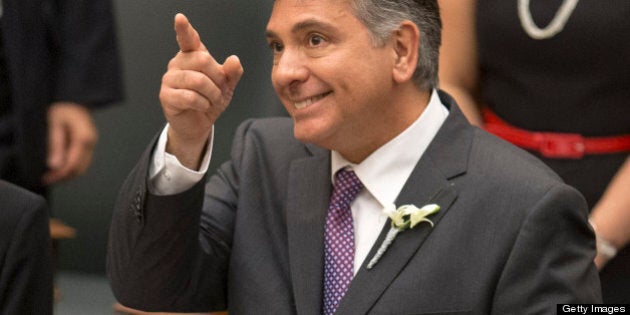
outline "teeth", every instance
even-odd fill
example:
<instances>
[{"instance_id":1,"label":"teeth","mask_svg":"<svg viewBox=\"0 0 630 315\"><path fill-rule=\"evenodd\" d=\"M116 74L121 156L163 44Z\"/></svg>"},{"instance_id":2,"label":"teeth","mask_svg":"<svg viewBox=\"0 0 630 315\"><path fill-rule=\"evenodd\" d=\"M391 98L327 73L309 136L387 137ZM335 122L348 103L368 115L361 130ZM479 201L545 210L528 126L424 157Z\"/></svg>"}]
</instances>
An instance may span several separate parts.
<instances>
[{"instance_id":1,"label":"teeth","mask_svg":"<svg viewBox=\"0 0 630 315\"><path fill-rule=\"evenodd\" d=\"M313 103L313 98L311 98L304 101L298 102L297 102L294 104L297 109L300 109L305 107Z\"/></svg>"},{"instance_id":2,"label":"teeth","mask_svg":"<svg viewBox=\"0 0 630 315\"><path fill-rule=\"evenodd\" d=\"M328 92L321 94L299 102L295 102L294 105L297 109L300 109L306 107L319 100L323 98L329 94L329 92Z\"/></svg>"}]
</instances>

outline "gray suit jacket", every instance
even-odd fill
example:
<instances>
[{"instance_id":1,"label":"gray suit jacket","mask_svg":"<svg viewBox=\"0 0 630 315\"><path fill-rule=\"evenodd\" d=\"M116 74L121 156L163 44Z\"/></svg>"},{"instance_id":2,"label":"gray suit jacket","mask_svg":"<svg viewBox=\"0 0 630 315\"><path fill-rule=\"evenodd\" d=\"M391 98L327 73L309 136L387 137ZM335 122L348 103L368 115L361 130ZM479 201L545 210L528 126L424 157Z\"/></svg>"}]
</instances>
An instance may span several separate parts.
<instances>
[{"instance_id":1,"label":"gray suit jacket","mask_svg":"<svg viewBox=\"0 0 630 315\"><path fill-rule=\"evenodd\" d=\"M555 174L532 156L470 125L450 98L441 93L442 100L450 107L450 115L418 164L397 199L396 205L438 203L442 209L432 217L436 227L425 225L400 233L378 264L370 271L363 265L352 282L336 314L555 314L556 303L596 303L601 301L598 275L592 262L595 252L594 236L588 226L586 204L579 193L561 182ZM246 121L239 129L234 142L232 156L205 185L201 182L188 191L174 196L155 196L147 193L146 182L150 151L146 152L124 185L117 202L110 234L108 270L114 292L120 302L130 307L155 311L194 311L228 309L230 314L321 314L324 223L331 191L330 174L330 152L312 145L305 145L292 138L292 123L288 118ZM372 257L388 228L387 223L368 258Z\"/></svg>"}]
</instances>

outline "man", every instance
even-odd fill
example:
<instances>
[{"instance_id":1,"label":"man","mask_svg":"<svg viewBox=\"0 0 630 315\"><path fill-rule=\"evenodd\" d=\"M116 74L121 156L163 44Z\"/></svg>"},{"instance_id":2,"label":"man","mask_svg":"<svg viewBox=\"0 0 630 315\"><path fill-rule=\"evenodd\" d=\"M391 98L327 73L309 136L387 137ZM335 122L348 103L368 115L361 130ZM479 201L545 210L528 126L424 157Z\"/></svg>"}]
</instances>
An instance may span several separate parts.
<instances>
[{"instance_id":1,"label":"man","mask_svg":"<svg viewBox=\"0 0 630 315\"><path fill-rule=\"evenodd\" d=\"M45 200L40 196L7 182L0 180L0 231L1 235L0 240L0 288L0 314L52 314L53 301L52 269L48 217L48 210Z\"/></svg>"},{"instance_id":2,"label":"man","mask_svg":"<svg viewBox=\"0 0 630 315\"><path fill-rule=\"evenodd\" d=\"M586 209L582 197L531 156L469 125L450 96L436 91L440 22L436 1L276 0L267 28L268 44L274 52L271 82L292 119L265 119L245 122L236 133L231 157L206 184L203 179L211 146L212 126L228 104L242 70L237 58L229 57L222 66L211 57L184 16L175 16L175 27L181 51L170 61L159 96L169 124L156 143L147 151L122 188L111 227L108 266L113 291L122 304L143 310L188 312L227 309L230 314L516 314L555 313L557 303L595 303L601 300L597 275L593 265L594 239L586 221ZM430 220L398 232L392 241L387 213L391 206L437 204L440 210L424 218Z\"/></svg>"},{"instance_id":3,"label":"man","mask_svg":"<svg viewBox=\"0 0 630 315\"><path fill-rule=\"evenodd\" d=\"M89 110L120 100L122 96L122 85L111 4L109 0L70 1L36 0L1 0L0 15L0 177L40 194L46 194L48 185L83 174L91 163L94 147L97 140L97 132Z\"/></svg>"}]
</instances>

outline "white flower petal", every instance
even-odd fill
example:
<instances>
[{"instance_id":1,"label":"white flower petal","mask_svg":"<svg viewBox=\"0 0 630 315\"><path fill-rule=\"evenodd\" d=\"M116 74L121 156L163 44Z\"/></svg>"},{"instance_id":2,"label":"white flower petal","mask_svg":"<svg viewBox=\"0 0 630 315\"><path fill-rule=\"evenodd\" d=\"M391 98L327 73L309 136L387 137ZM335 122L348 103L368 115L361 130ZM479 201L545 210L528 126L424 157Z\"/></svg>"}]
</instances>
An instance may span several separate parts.
<instances>
[{"instance_id":1,"label":"white flower petal","mask_svg":"<svg viewBox=\"0 0 630 315\"><path fill-rule=\"evenodd\" d=\"M415 205L404 205L400 207L397 209L405 215L410 215L415 212L419 210Z\"/></svg>"},{"instance_id":2,"label":"white flower petal","mask_svg":"<svg viewBox=\"0 0 630 315\"><path fill-rule=\"evenodd\" d=\"M419 210L427 213L427 215L437 212L440 208L440 206L436 204L429 204L424 206Z\"/></svg>"},{"instance_id":3,"label":"white flower petal","mask_svg":"<svg viewBox=\"0 0 630 315\"><path fill-rule=\"evenodd\" d=\"M392 203L383 208L383 212L390 217L392 217L396 212L396 206Z\"/></svg>"},{"instance_id":4,"label":"white flower petal","mask_svg":"<svg viewBox=\"0 0 630 315\"><path fill-rule=\"evenodd\" d=\"M412 228L414 227L421 222L426 222L430 223L433 228L433 222L425 218L428 216L438 211L439 211L440 207L438 205L432 204L423 207L410 215L410 227Z\"/></svg>"},{"instance_id":5,"label":"white flower petal","mask_svg":"<svg viewBox=\"0 0 630 315\"><path fill-rule=\"evenodd\" d=\"M406 205L396 208L394 204L390 204L383 208L384 213L388 215L392 222L392 226L389 231L385 239L374 256L369 262L367 266L368 270L373 268L394 240L397 234L410 227L412 228L420 222L427 222L433 227L434 223L426 217L440 210L439 205L435 204L426 205L419 209L414 205ZM405 221L404 216L409 216L409 220Z\"/></svg>"}]
</instances>

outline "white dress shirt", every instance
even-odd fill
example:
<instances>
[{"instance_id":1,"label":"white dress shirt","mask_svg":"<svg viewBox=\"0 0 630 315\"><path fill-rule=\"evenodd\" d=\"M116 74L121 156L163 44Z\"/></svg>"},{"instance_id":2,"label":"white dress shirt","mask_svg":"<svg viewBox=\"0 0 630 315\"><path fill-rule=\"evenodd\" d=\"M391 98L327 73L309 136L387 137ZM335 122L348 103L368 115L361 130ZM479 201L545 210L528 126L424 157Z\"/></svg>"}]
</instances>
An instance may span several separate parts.
<instances>
[{"instance_id":1,"label":"white dress shirt","mask_svg":"<svg viewBox=\"0 0 630 315\"><path fill-rule=\"evenodd\" d=\"M436 91L433 91L427 107L416 121L403 132L374 152L359 164L353 164L344 159L338 152L332 150L331 159L331 181L334 181L334 174L340 169L346 167L352 168L365 187L351 205L351 209L354 223L355 245L354 272L356 273L374 244L387 219L382 209L389 204L393 204L417 163L436 134L448 115L448 110L441 102ZM165 152L168 124L162 132L155 151L149 173L150 181L149 189L155 194L164 195L179 193L190 188L201 179L208 168L212 147L212 139L203 160L200 171L194 171L183 167L174 156Z\"/></svg>"},{"instance_id":2,"label":"white dress shirt","mask_svg":"<svg viewBox=\"0 0 630 315\"><path fill-rule=\"evenodd\" d=\"M212 127L211 138L208 143L207 150L204 155L200 169L197 171L187 168L181 164L175 156L166 151L167 135L169 124L166 125L160 135L152 158L152 162L149 169L149 191L156 195L173 195L184 191L190 188L200 180L201 180L208 169L213 145L212 136L214 133L214 126Z\"/></svg>"}]
</instances>

